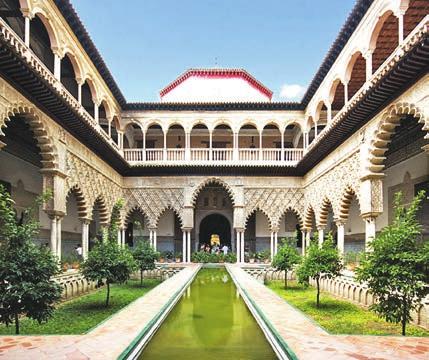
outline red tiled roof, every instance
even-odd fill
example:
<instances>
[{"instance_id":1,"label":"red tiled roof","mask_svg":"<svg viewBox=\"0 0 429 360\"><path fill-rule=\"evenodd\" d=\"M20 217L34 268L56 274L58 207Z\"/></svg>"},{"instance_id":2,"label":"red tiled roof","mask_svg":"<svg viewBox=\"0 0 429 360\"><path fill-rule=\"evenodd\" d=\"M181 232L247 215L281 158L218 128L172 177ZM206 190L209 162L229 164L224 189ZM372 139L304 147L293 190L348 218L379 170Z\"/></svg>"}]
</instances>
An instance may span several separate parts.
<instances>
[{"instance_id":1,"label":"red tiled roof","mask_svg":"<svg viewBox=\"0 0 429 360\"><path fill-rule=\"evenodd\" d=\"M163 97L164 96L183 82L187 79L194 76L197 77L222 78L240 78L245 80L252 86L263 94L267 96L271 100L273 92L256 79L245 70L243 69L235 69L215 68L210 69L189 69L168 85L160 91L160 96Z\"/></svg>"}]
</instances>

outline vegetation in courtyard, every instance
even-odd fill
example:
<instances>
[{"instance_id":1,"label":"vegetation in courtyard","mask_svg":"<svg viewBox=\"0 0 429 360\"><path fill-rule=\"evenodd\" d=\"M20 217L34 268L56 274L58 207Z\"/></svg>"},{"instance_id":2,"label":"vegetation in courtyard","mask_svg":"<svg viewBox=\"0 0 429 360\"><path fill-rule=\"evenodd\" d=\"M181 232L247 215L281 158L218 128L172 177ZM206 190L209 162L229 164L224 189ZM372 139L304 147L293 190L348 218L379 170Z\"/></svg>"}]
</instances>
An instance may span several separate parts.
<instances>
[{"instance_id":1,"label":"vegetation in courtyard","mask_svg":"<svg viewBox=\"0 0 429 360\"><path fill-rule=\"evenodd\" d=\"M311 277L316 283L316 287L317 291L316 296L316 306L320 307L320 280L332 278L339 276L342 269L342 265L340 257L336 248L333 243L333 238L330 232L326 237L320 246L317 241L313 241L307 251L300 266L297 269L297 273L298 281L303 285L308 286Z\"/></svg>"},{"instance_id":2,"label":"vegetation in courtyard","mask_svg":"<svg viewBox=\"0 0 429 360\"><path fill-rule=\"evenodd\" d=\"M0 249L0 322L9 325L15 322L15 333L20 334L20 317L24 315L40 323L45 322L52 317L54 310L54 304L61 299L61 287L50 278L60 272L57 260L48 248L36 245L33 241L40 229L40 224L35 219L34 210L50 198L49 194L43 195L37 199L33 207L24 210L21 217L17 219L13 206L13 201L4 187L0 184L0 224L1 228Z\"/></svg>"},{"instance_id":3,"label":"vegetation in courtyard","mask_svg":"<svg viewBox=\"0 0 429 360\"><path fill-rule=\"evenodd\" d=\"M133 252L133 256L138 268L140 272L140 282L143 286L143 272L146 270L150 270L155 269L155 262L159 257L159 252L155 251L148 241L140 241L137 245Z\"/></svg>"},{"instance_id":4,"label":"vegetation in courtyard","mask_svg":"<svg viewBox=\"0 0 429 360\"><path fill-rule=\"evenodd\" d=\"M225 263L223 262L231 263L235 263L237 260L236 256L234 253L230 252L226 255L222 253L218 254L205 252L203 251L199 251L201 252L194 252L191 256L191 260L192 262L201 263Z\"/></svg>"},{"instance_id":5,"label":"vegetation in courtyard","mask_svg":"<svg viewBox=\"0 0 429 360\"><path fill-rule=\"evenodd\" d=\"M119 217L119 212L123 205L122 200L115 204L106 238L96 244L93 250L89 252L88 257L81 265L81 271L87 280L96 281L101 284L105 281L107 287L105 306L109 307L110 291L110 285L114 283L123 283L129 279L132 273L137 268L132 254L129 249L123 248L119 245L117 240Z\"/></svg>"},{"instance_id":6,"label":"vegetation in courtyard","mask_svg":"<svg viewBox=\"0 0 429 360\"><path fill-rule=\"evenodd\" d=\"M81 334L88 331L124 307L145 294L151 289L158 285L161 281L152 279L144 279L144 287L140 287L140 280L130 280L123 284L113 284L110 304L107 308L103 306L105 301L105 294L103 289L100 289L87 295L84 295L66 302L58 306L49 322L40 324L36 321L26 318L21 319L21 332L24 334ZM0 325L0 334L4 335L12 333L12 329Z\"/></svg>"},{"instance_id":7,"label":"vegetation in courtyard","mask_svg":"<svg viewBox=\"0 0 429 360\"><path fill-rule=\"evenodd\" d=\"M285 288L287 288L287 272L292 270L296 265L300 263L302 257L298 253L296 249L296 239L290 238L292 239L283 239L282 244L278 249L277 253L274 257L272 264L273 267L280 271L284 271L285 280Z\"/></svg>"},{"instance_id":8,"label":"vegetation in courtyard","mask_svg":"<svg viewBox=\"0 0 429 360\"><path fill-rule=\"evenodd\" d=\"M411 312L419 307L422 299L429 293L429 288L427 283L428 271L428 245L422 245L419 240L421 233L421 226L417 220L416 215L425 193L422 191L415 197L410 205L406 207L402 202L402 193L397 193L394 200L395 216L393 222L382 230L369 245L370 250L365 256L357 270L357 281L366 282L372 294L376 296L377 301L371 308L388 322L401 323L402 329L402 335L406 335L406 324L412 320Z\"/></svg>"},{"instance_id":9,"label":"vegetation in courtyard","mask_svg":"<svg viewBox=\"0 0 429 360\"><path fill-rule=\"evenodd\" d=\"M337 299L333 296L327 293L323 293L323 301L318 308L313 301L317 291L313 286L307 287L295 282L290 282L288 289L284 289L283 281L271 281L266 285L281 297L310 317L329 332L335 334L372 335L398 335L402 332L399 324L388 323L371 311L357 305L353 304L346 300ZM408 331L408 335L413 336L429 336L429 331L414 325L410 325Z\"/></svg>"}]
</instances>

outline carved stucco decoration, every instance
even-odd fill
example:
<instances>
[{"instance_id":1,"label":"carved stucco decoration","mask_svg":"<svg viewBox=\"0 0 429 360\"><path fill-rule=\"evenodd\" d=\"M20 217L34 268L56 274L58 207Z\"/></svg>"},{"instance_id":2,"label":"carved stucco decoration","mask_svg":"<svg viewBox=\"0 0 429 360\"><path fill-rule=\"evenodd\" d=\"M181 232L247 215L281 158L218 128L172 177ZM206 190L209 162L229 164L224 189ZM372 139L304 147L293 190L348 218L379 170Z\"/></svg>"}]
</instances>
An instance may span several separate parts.
<instances>
[{"instance_id":1,"label":"carved stucco decoration","mask_svg":"<svg viewBox=\"0 0 429 360\"><path fill-rule=\"evenodd\" d=\"M40 149L40 154L42 158L42 167L45 169L58 169L58 152L55 145L54 138L52 135L52 131L47 124L47 120L42 112L27 102L19 101L0 108L0 136L4 134L2 128L7 127L7 123L15 116L21 116L25 118L32 131Z\"/></svg>"},{"instance_id":2,"label":"carved stucco decoration","mask_svg":"<svg viewBox=\"0 0 429 360\"><path fill-rule=\"evenodd\" d=\"M87 208L85 211L81 208L80 213L86 213L87 218L91 218L94 205L96 201L100 211L100 219L104 224L110 217L111 211L114 205L122 196L122 190L120 186L75 155L68 153L67 158L67 191L73 190L74 192L79 194L78 202L78 206L86 204Z\"/></svg>"},{"instance_id":3,"label":"carved stucco decoration","mask_svg":"<svg viewBox=\"0 0 429 360\"><path fill-rule=\"evenodd\" d=\"M127 214L136 209L140 210L146 216L149 227L156 229L159 219L166 210L171 209L178 215L180 221L183 222L182 215L184 204L184 191L180 188L138 188L136 189L129 189L125 190L125 213Z\"/></svg>"},{"instance_id":4,"label":"carved stucco decoration","mask_svg":"<svg viewBox=\"0 0 429 360\"><path fill-rule=\"evenodd\" d=\"M304 195L301 189L297 188L245 188L244 192L246 221L254 211L258 210L262 212L267 216L271 229L274 230L278 228L281 219L288 210L292 211L297 215L299 220L301 221L304 207Z\"/></svg>"},{"instance_id":5,"label":"carved stucco decoration","mask_svg":"<svg viewBox=\"0 0 429 360\"><path fill-rule=\"evenodd\" d=\"M311 228L311 212L313 210L315 214L316 220L318 226L325 226L327 211L331 204L335 220L344 220L345 216L344 206L347 202L345 198L348 198L347 194L354 193L361 204L360 193L360 157L358 151L312 182L304 188L305 200L305 220L304 227Z\"/></svg>"},{"instance_id":6,"label":"carved stucco decoration","mask_svg":"<svg viewBox=\"0 0 429 360\"><path fill-rule=\"evenodd\" d=\"M411 115L421 123L425 132L429 131L429 122L425 114L424 110L413 104L404 102L398 102L388 107L382 115L376 129L369 140L369 157L367 163L369 174L381 173L384 169L385 165L385 153L387 150L396 129L404 115ZM425 138L429 140L429 135L426 134Z\"/></svg>"}]
</instances>

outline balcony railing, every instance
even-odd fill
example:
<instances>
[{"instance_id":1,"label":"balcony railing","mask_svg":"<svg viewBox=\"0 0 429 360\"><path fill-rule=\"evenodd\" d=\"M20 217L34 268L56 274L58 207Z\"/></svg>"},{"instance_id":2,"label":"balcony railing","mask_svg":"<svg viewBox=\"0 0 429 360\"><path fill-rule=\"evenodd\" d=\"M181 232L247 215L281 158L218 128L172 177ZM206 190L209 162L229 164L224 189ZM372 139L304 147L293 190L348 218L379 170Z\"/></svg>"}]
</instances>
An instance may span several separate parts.
<instances>
[{"instance_id":1,"label":"balcony railing","mask_svg":"<svg viewBox=\"0 0 429 360\"><path fill-rule=\"evenodd\" d=\"M60 80L57 79L51 71L25 43L5 21L5 20L0 17L0 32L4 39L8 41L27 63L44 79L48 82L67 103L73 109L77 111L83 120L100 134L103 139L113 147L116 151L120 151L119 147L108 135L97 122L85 109L71 93L67 89Z\"/></svg>"},{"instance_id":2,"label":"balcony railing","mask_svg":"<svg viewBox=\"0 0 429 360\"><path fill-rule=\"evenodd\" d=\"M238 165L267 165L294 166L302 159L304 150L292 148L284 149L259 149L251 148L247 149L217 148L210 149L204 148L178 149L165 149L160 148L156 149L124 149L124 158L132 165L141 165L159 163L159 164L178 165L190 164L201 165L217 164Z\"/></svg>"}]
</instances>

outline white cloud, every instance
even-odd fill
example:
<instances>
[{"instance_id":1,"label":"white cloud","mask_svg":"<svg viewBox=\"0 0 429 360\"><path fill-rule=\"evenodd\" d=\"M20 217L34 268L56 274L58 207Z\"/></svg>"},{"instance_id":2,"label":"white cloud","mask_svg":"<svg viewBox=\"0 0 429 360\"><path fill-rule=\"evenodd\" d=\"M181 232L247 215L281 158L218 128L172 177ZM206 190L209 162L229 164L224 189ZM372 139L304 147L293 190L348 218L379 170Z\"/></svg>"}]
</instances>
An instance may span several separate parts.
<instances>
[{"instance_id":1,"label":"white cloud","mask_svg":"<svg viewBox=\"0 0 429 360\"><path fill-rule=\"evenodd\" d=\"M283 99L292 100L300 100L300 98L304 95L306 88L298 84L283 84L281 88L279 97Z\"/></svg>"}]
</instances>

